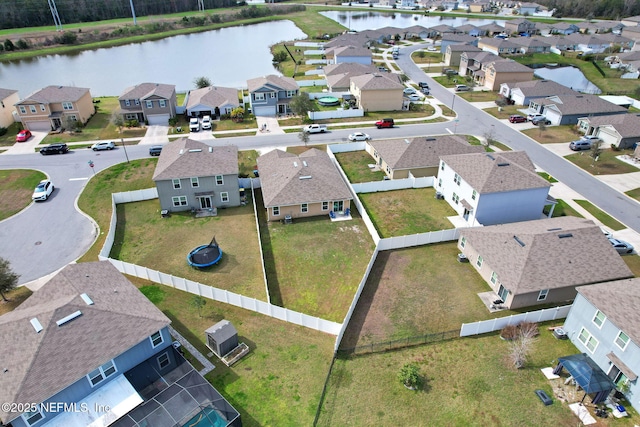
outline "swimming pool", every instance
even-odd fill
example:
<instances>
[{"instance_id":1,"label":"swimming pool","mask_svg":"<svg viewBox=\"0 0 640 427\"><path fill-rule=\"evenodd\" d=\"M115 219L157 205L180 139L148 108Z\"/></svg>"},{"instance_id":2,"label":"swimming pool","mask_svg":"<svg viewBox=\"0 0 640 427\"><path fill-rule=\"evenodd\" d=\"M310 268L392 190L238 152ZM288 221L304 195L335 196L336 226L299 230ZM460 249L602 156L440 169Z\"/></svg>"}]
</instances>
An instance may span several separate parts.
<instances>
[{"instance_id":1,"label":"swimming pool","mask_svg":"<svg viewBox=\"0 0 640 427\"><path fill-rule=\"evenodd\" d=\"M211 407L207 407L202 409L199 413L188 421L183 427L226 427L228 423Z\"/></svg>"}]
</instances>

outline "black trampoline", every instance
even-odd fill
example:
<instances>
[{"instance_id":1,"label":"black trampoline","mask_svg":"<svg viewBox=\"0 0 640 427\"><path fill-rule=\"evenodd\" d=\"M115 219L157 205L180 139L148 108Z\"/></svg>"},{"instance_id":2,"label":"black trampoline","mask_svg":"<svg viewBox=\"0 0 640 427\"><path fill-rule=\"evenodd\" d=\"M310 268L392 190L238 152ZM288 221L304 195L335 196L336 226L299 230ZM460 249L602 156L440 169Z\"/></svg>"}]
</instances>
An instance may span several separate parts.
<instances>
[{"instance_id":1,"label":"black trampoline","mask_svg":"<svg viewBox=\"0 0 640 427\"><path fill-rule=\"evenodd\" d=\"M206 268L216 264L221 260L223 253L216 241L215 236L210 243L206 245L199 246L191 251L187 256L187 260L190 266L200 268Z\"/></svg>"}]
</instances>

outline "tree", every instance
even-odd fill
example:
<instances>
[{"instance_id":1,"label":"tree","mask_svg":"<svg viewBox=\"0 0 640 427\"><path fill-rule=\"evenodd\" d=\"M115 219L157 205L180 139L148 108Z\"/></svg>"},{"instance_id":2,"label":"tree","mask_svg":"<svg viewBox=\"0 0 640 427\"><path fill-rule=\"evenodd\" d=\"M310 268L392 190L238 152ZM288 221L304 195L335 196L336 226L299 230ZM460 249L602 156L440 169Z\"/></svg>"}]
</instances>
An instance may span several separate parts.
<instances>
[{"instance_id":1,"label":"tree","mask_svg":"<svg viewBox=\"0 0 640 427\"><path fill-rule=\"evenodd\" d=\"M273 54L273 57L272 62L277 63L285 62L288 58L289 57L287 53L281 49Z\"/></svg>"},{"instance_id":2,"label":"tree","mask_svg":"<svg viewBox=\"0 0 640 427\"><path fill-rule=\"evenodd\" d=\"M537 324L529 322L524 322L518 325L516 337L510 341L510 349L509 358L516 368L517 369L523 368L526 362L535 338L539 333Z\"/></svg>"},{"instance_id":3,"label":"tree","mask_svg":"<svg viewBox=\"0 0 640 427\"><path fill-rule=\"evenodd\" d=\"M4 50L9 51L14 51L15 49L15 47L12 41L8 39L7 38L4 42Z\"/></svg>"},{"instance_id":4,"label":"tree","mask_svg":"<svg viewBox=\"0 0 640 427\"><path fill-rule=\"evenodd\" d=\"M309 141L310 137L308 133L303 131L302 131L298 133L298 137L300 141L304 143L305 147L306 147Z\"/></svg>"},{"instance_id":5,"label":"tree","mask_svg":"<svg viewBox=\"0 0 640 427\"><path fill-rule=\"evenodd\" d=\"M601 147L602 141L600 140L593 140L591 144L591 146L589 154L593 161L592 162L592 167L595 167L595 162L597 162L603 150Z\"/></svg>"},{"instance_id":6,"label":"tree","mask_svg":"<svg viewBox=\"0 0 640 427\"><path fill-rule=\"evenodd\" d=\"M298 95L293 97L290 102L289 105L293 113L299 116L306 116L309 111L315 111L316 107L315 102L309 98L309 95L305 92L303 92Z\"/></svg>"},{"instance_id":7,"label":"tree","mask_svg":"<svg viewBox=\"0 0 640 427\"><path fill-rule=\"evenodd\" d=\"M5 295L5 293L10 291L17 286L18 279L20 276L13 272L10 266L9 261L4 259L5 258L0 258L0 295L4 301L8 301Z\"/></svg>"},{"instance_id":8,"label":"tree","mask_svg":"<svg viewBox=\"0 0 640 427\"><path fill-rule=\"evenodd\" d=\"M417 55L418 57L422 59L423 58L426 56L426 52L425 54L424 50L418 50Z\"/></svg>"},{"instance_id":9,"label":"tree","mask_svg":"<svg viewBox=\"0 0 640 427\"><path fill-rule=\"evenodd\" d=\"M539 136L542 136L542 133L546 131L547 129L547 125L545 121L546 120L542 120L538 122Z\"/></svg>"},{"instance_id":10,"label":"tree","mask_svg":"<svg viewBox=\"0 0 640 427\"><path fill-rule=\"evenodd\" d=\"M67 115L64 120L66 130L71 133L72 132L77 128L77 121L71 115Z\"/></svg>"},{"instance_id":11,"label":"tree","mask_svg":"<svg viewBox=\"0 0 640 427\"><path fill-rule=\"evenodd\" d=\"M242 107L237 107L231 111L231 119L235 122L242 122L244 119L244 108Z\"/></svg>"},{"instance_id":12,"label":"tree","mask_svg":"<svg viewBox=\"0 0 640 427\"><path fill-rule=\"evenodd\" d=\"M422 379L419 373L419 368L416 364L412 363L408 363L403 366L398 374L398 379L402 382L404 386L413 390L419 388L422 384Z\"/></svg>"},{"instance_id":13,"label":"tree","mask_svg":"<svg viewBox=\"0 0 640 427\"><path fill-rule=\"evenodd\" d=\"M196 88L199 89L211 86L212 84L209 78L208 78L204 76L200 76L200 77L195 78L193 82Z\"/></svg>"},{"instance_id":14,"label":"tree","mask_svg":"<svg viewBox=\"0 0 640 427\"><path fill-rule=\"evenodd\" d=\"M496 139L495 132L495 128L492 124L489 129L486 130L483 136L484 136L484 140L482 144L485 148L486 149L491 145L498 141L496 141L495 137Z\"/></svg>"},{"instance_id":15,"label":"tree","mask_svg":"<svg viewBox=\"0 0 640 427\"><path fill-rule=\"evenodd\" d=\"M202 308L206 305L207 301L202 297L198 295L194 295L191 299L189 304L193 307L197 309L199 318L200 317L202 317Z\"/></svg>"}]
</instances>

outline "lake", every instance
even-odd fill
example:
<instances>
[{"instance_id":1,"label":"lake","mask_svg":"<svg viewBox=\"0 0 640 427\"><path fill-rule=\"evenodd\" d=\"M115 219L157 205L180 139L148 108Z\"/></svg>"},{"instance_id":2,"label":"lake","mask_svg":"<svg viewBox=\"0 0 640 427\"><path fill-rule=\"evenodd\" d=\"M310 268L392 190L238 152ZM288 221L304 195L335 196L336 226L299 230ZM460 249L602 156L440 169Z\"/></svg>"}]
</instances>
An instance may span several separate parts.
<instances>
[{"instance_id":1,"label":"lake","mask_svg":"<svg viewBox=\"0 0 640 427\"><path fill-rule=\"evenodd\" d=\"M204 32L170 37L159 40L67 54L51 55L22 60L0 63L0 87L18 90L21 98L48 85L64 85L90 88L92 96L120 95L126 87L145 82L175 84L178 92L194 89L193 79L202 76L208 77L214 85L238 88L245 87L248 79L270 74L280 74L273 67L270 46L280 42L306 38L305 34L292 22L284 20L245 26L230 27Z\"/></svg>"},{"instance_id":2,"label":"lake","mask_svg":"<svg viewBox=\"0 0 640 427\"><path fill-rule=\"evenodd\" d=\"M572 66L560 67L552 67L546 66L546 67L534 69L534 75L540 78L553 81L577 91L592 94L598 94L602 93L600 89L586 78L580 69Z\"/></svg>"}]
</instances>

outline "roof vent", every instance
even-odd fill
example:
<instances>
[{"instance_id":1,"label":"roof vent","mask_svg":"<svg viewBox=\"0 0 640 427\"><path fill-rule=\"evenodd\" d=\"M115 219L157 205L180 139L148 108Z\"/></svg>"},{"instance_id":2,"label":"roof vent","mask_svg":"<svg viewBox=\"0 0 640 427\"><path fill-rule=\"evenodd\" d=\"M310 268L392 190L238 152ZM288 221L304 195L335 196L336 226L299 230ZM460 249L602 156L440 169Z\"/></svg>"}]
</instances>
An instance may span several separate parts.
<instances>
[{"instance_id":1,"label":"roof vent","mask_svg":"<svg viewBox=\"0 0 640 427\"><path fill-rule=\"evenodd\" d=\"M182 148L179 152L179 155L181 155L185 152L184 151Z\"/></svg>"},{"instance_id":2,"label":"roof vent","mask_svg":"<svg viewBox=\"0 0 640 427\"><path fill-rule=\"evenodd\" d=\"M410 144L412 142L408 139L404 139L404 141L406 144Z\"/></svg>"},{"instance_id":3,"label":"roof vent","mask_svg":"<svg viewBox=\"0 0 640 427\"><path fill-rule=\"evenodd\" d=\"M307 167L308 166L307 162L303 160L302 162L304 167Z\"/></svg>"},{"instance_id":4,"label":"roof vent","mask_svg":"<svg viewBox=\"0 0 640 427\"><path fill-rule=\"evenodd\" d=\"M313 177L309 175L306 176L300 176L299 179L302 180L306 179L310 179Z\"/></svg>"},{"instance_id":5,"label":"roof vent","mask_svg":"<svg viewBox=\"0 0 640 427\"><path fill-rule=\"evenodd\" d=\"M43 329L43 327L37 318L32 318L30 321L30 322L34 329L35 329L36 333L40 333Z\"/></svg>"},{"instance_id":6,"label":"roof vent","mask_svg":"<svg viewBox=\"0 0 640 427\"><path fill-rule=\"evenodd\" d=\"M94 303L92 299L85 293L84 293L80 295L80 296L87 305L93 305Z\"/></svg>"},{"instance_id":7,"label":"roof vent","mask_svg":"<svg viewBox=\"0 0 640 427\"><path fill-rule=\"evenodd\" d=\"M494 160L496 159L492 156L493 155L488 154L486 155L489 159Z\"/></svg>"},{"instance_id":8,"label":"roof vent","mask_svg":"<svg viewBox=\"0 0 640 427\"><path fill-rule=\"evenodd\" d=\"M293 164L296 169L298 167L298 163L295 161L294 160Z\"/></svg>"},{"instance_id":9,"label":"roof vent","mask_svg":"<svg viewBox=\"0 0 640 427\"><path fill-rule=\"evenodd\" d=\"M574 236L570 233L566 233L564 234L559 234L558 237L562 239L563 238L569 238Z\"/></svg>"},{"instance_id":10,"label":"roof vent","mask_svg":"<svg viewBox=\"0 0 640 427\"><path fill-rule=\"evenodd\" d=\"M61 326L69 322L82 315L82 312L78 310L78 311L75 312L55 322L59 326Z\"/></svg>"},{"instance_id":11,"label":"roof vent","mask_svg":"<svg viewBox=\"0 0 640 427\"><path fill-rule=\"evenodd\" d=\"M189 152L200 152L203 150L201 149L189 149Z\"/></svg>"},{"instance_id":12,"label":"roof vent","mask_svg":"<svg viewBox=\"0 0 640 427\"><path fill-rule=\"evenodd\" d=\"M427 138L424 140L429 141L434 141L437 139L435 138Z\"/></svg>"},{"instance_id":13,"label":"roof vent","mask_svg":"<svg viewBox=\"0 0 640 427\"><path fill-rule=\"evenodd\" d=\"M209 153L212 153L213 149L214 148L210 146L208 147Z\"/></svg>"},{"instance_id":14,"label":"roof vent","mask_svg":"<svg viewBox=\"0 0 640 427\"><path fill-rule=\"evenodd\" d=\"M555 228L547 229L547 231L558 231L562 229L561 227L559 227Z\"/></svg>"},{"instance_id":15,"label":"roof vent","mask_svg":"<svg viewBox=\"0 0 640 427\"><path fill-rule=\"evenodd\" d=\"M500 162L502 163L498 163L497 166L501 167L502 166L508 166L511 164L507 162Z\"/></svg>"},{"instance_id":16,"label":"roof vent","mask_svg":"<svg viewBox=\"0 0 640 427\"><path fill-rule=\"evenodd\" d=\"M514 235L513 237L516 242L522 247L526 246L525 245L525 243L520 239L516 236Z\"/></svg>"}]
</instances>

